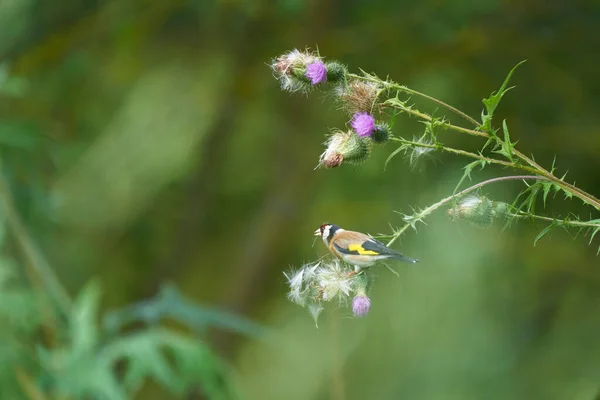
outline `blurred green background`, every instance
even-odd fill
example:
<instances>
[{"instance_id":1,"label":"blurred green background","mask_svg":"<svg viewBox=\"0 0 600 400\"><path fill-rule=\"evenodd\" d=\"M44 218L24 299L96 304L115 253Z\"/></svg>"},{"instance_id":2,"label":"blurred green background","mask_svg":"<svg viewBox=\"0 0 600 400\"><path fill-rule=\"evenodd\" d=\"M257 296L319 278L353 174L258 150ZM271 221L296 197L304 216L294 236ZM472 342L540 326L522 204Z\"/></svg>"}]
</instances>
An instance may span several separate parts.
<instances>
[{"instance_id":1,"label":"blurred green background","mask_svg":"<svg viewBox=\"0 0 600 400\"><path fill-rule=\"evenodd\" d=\"M284 271L325 254L325 248L311 234L324 221L370 233L389 233L389 224L401 225L399 212L429 205L452 192L467 161L444 153L415 169L399 156L382 168L394 145L377 148L371 160L360 166L314 171L328 128L343 127L347 120L321 92L307 97L282 93L268 66L271 58L294 48L317 47L324 57L385 76L439 98L475 116L481 115L481 99L497 89L512 66L525 59L510 83L517 85L502 101L495 123L506 117L519 149L549 168L555 155L558 172L596 196L600 194L600 5L596 0L367 1L56 0L0 0L0 149L4 174L21 220L72 297L92 278L98 278L103 312L154 297L164 283L170 282L197 304L235 313L271 330L276 338L263 340L213 327L198 336L231 367L231 379L244 399L593 399L600 388L600 277L598 243L559 229L533 246L533 239L545 225L521 222L503 232L501 223L485 231L448 220L442 210L394 247L423 261L417 267L397 266L399 278L382 268L372 291L372 310L366 319L353 319L347 308L326 312L317 330L306 311L287 301ZM548 215L599 217L576 201L558 197L548 203ZM4 256L16 260L18 274L26 278L25 259L10 229L4 228ZM202 394L171 395L148 380L135 397L140 399L209 398ZM512 201L523 186L513 181L485 189L495 200ZM400 117L394 133L410 138L423 132L421 125ZM447 132L449 142L475 151L483 144L479 140ZM511 172L490 168L472 175L476 181ZM15 372L9 366L3 373L9 381Z\"/></svg>"}]
</instances>

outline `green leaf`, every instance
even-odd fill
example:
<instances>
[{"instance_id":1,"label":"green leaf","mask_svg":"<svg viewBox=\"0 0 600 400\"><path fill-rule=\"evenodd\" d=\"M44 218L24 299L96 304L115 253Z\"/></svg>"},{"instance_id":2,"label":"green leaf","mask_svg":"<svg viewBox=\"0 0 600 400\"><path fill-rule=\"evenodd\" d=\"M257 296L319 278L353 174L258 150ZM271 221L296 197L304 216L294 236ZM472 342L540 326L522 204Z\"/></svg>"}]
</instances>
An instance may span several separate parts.
<instances>
[{"instance_id":1,"label":"green leaf","mask_svg":"<svg viewBox=\"0 0 600 400\"><path fill-rule=\"evenodd\" d=\"M470 163L463 167L464 171L464 172L461 178L455 188L453 194L455 194L458 190L458 189L465 179L471 179L471 172L478 166L480 166L482 171L488 163L487 161L483 160L477 160L475 161Z\"/></svg>"},{"instance_id":2,"label":"green leaf","mask_svg":"<svg viewBox=\"0 0 600 400\"><path fill-rule=\"evenodd\" d=\"M157 323L164 319L172 319L184 324L196 331L201 331L209 327L215 327L249 336L255 338L262 338L269 333L261 326L239 316L220 310L196 304L182 295L174 285L166 284L161 289L156 298L128 306L122 309L108 313L104 319L104 326L108 331L115 332L125 325L134 322L143 322L153 324Z\"/></svg>"},{"instance_id":3,"label":"green leaf","mask_svg":"<svg viewBox=\"0 0 600 400\"><path fill-rule=\"evenodd\" d=\"M389 126L391 130L394 126L396 122L398 114L399 114L398 112L394 112L390 120L389 125Z\"/></svg>"},{"instance_id":4,"label":"green leaf","mask_svg":"<svg viewBox=\"0 0 600 400\"><path fill-rule=\"evenodd\" d=\"M209 399L236 399L228 373L219 358L214 355L208 346L196 338L187 336L162 328L153 328L141 330L127 335L105 337L99 340L95 324L100 292L97 284L93 282L85 287L75 301L70 321L72 334L72 341L64 347L55 347L50 350L40 348L37 358L47 374L44 378L58 398L84 398L125 400L133 397L142 384L148 380L152 380L161 385L170 392L180 397L199 385ZM167 300L160 306L164 310L174 305L173 301L179 301L174 293L166 293ZM117 373L119 365L122 369Z\"/></svg>"},{"instance_id":5,"label":"green leaf","mask_svg":"<svg viewBox=\"0 0 600 400\"><path fill-rule=\"evenodd\" d=\"M548 234L552 229L556 227L555 223L553 222L545 228L538 234L534 240L534 246L536 245L538 241Z\"/></svg>"},{"instance_id":6,"label":"green leaf","mask_svg":"<svg viewBox=\"0 0 600 400\"><path fill-rule=\"evenodd\" d=\"M504 136L504 140L502 143L501 149L494 152L502 155L506 157L509 161L514 162L513 157L513 150L517 142L511 143L510 137L507 125L504 119L502 124L503 128Z\"/></svg>"},{"instance_id":7,"label":"green leaf","mask_svg":"<svg viewBox=\"0 0 600 400\"><path fill-rule=\"evenodd\" d=\"M598 224L598 228L597 226L593 231L591 235L589 244L591 244L595 236L599 231L600 233L600 219L594 219L596 220L591 220L586 222L591 223Z\"/></svg>"},{"instance_id":8,"label":"green leaf","mask_svg":"<svg viewBox=\"0 0 600 400\"><path fill-rule=\"evenodd\" d=\"M513 207L517 203L522 196L526 195L525 199L521 203L517 209L524 211L528 213L535 213L535 206L539 193L543 191L542 181L538 181L533 184L529 185L526 189L519 194L513 203Z\"/></svg>"},{"instance_id":9,"label":"green leaf","mask_svg":"<svg viewBox=\"0 0 600 400\"><path fill-rule=\"evenodd\" d=\"M97 360L98 364L106 366L113 366L122 361L126 361L127 368L124 372L124 384L129 393L135 393L147 379L152 379L161 384L171 392L181 397L199 383L209 399L230 399L237 398L227 376L227 371L222 363L202 341L160 328L138 332L117 338L105 346L100 353Z\"/></svg>"},{"instance_id":10,"label":"green leaf","mask_svg":"<svg viewBox=\"0 0 600 400\"><path fill-rule=\"evenodd\" d=\"M75 356L91 353L98 341L98 335L96 323L99 303L100 291L97 282L93 281L86 285L77 298L74 303L70 322L71 326L71 330L72 350Z\"/></svg>"},{"instance_id":11,"label":"green leaf","mask_svg":"<svg viewBox=\"0 0 600 400\"><path fill-rule=\"evenodd\" d=\"M398 97L394 97L386 100L383 104L386 105L399 108L403 108L407 106L406 105L404 101L401 101Z\"/></svg>"},{"instance_id":12,"label":"green leaf","mask_svg":"<svg viewBox=\"0 0 600 400\"><path fill-rule=\"evenodd\" d=\"M495 111L502 98L512 87L508 87L508 84L513 74L518 67L526 61L524 60L519 63L514 67L511 70L502 84L498 91L494 92L487 98L482 100L484 105L485 105L485 109L482 113L482 124L480 128L484 131L489 133L490 135L495 136L492 126L492 119Z\"/></svg>"},{"instance_id":13,"label":"green leaf","mask_svg":"<svg viewBox=\"0 0 600 400\"><path fill-rule=\"evenodd\" d=\"M405 150L406 147L403 145L399 147L393 152L388 156L384 164L384 171L386 171L388 163L398 154L404 150Z\"/></svg>"},{"instance_id":14,"label":"green leaf","mask_svg":"<svg viewBox=\"0 0 600 400\"><path fill-rule=\"evenodd\" d=\"M431 121L419 121L425 125L425 132L422 138L428 137L432 143L437 143L437 133L440 128L446 128L447 124L443 117L432 117Z\"/></svg>"},{"instance_id":15,"label":"green leaf","mask_svg":"<svg viewBox=\"0 0 600 400\"><path fill-rule=\"evenodd\" d=\"M546 206L547 198L547 197L554 185L552 182L544 181L542 181L540 182L543 188L543 199L544 207Z\"/></svg>"}]
</instances>

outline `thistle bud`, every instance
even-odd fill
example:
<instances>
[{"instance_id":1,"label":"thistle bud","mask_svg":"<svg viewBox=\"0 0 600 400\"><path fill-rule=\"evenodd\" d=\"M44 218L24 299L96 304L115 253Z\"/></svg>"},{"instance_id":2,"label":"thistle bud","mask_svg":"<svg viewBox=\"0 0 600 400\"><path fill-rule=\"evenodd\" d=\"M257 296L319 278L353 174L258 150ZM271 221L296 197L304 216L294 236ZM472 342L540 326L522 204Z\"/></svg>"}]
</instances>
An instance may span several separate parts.
<instances>
[{"instance_id":1,"label":"thistle bud","mask_svg":"<svg viewBox=\"0 0 600 400\"><path fill-rule=\"evenodd\" d=\"M326 62L327 80L333 83L344 82L348 71L347 70L346 66L340 63L336 62Z\"/></svg>"},{"instance_id":2,"label":"thistle bud","mask_svg":"<svg viewBox=\"0 0 600 400\"><path fill-rule=\"evenodd\" d=\"M342 109L351 114L362 112L371 112L374 106L378 96L378 88L377 84L369 82L364 82L356 79L349 81L346 86L341 85L336 88L335 95L340 103Z\"/></svg>"},{"instance_id":3,"label":"thistle bud","mask_svg":"<svg viewBox=\"0 0 600 400\"><path fill-rule=\"evenodd\" d=\"M463 219L475 226L483 228L491 226L495 218L500 218L505 216L509 206L505 203L492 201L486 197L477 195L471 195L460 200L457 205L448 210L447 214L454 219Z\"/></svg>"},{"instance_id":4,"label":"thistle bud","mask_svg":"<svg viewBox=\"0 0 600 400\"><path fill-rule=\"evenodd\" d=\"M353 283L353 290L356 294L352 302L352 311L356 317L362 317L366 315L370 310L371 302L367 294L370 287L371 279L370 275L366 271L355 276Z\"/></svg>"},{"instance_id":5,"label":"thistle bud","mask_svg":"<svg viewBox=\"0 0 600 400\"><path fill-rule=\"evenodd\" d=\"M360 294L366 295L370 289L371 281L371 275L366 272L361 272L355 276L355 278L353 281L353 286L352 288L355 293Z\"/></svg>"},{"instance_id":6,"label":"thistle bud","mask_svg":"<svg viewBox=\"0 0 600 400\"><path fill-rule=\"evenodd\" d=\"M321 156L319 165L329 168L337 167L344 162L358 164L367 160L370 154L370 147L368 142L352 132L345 132L337 130L326 141L327 148Z\"/></svg>"},{"instance_id":7,"label":"thistle bud","mask_svg":"<svg viewBox=\"0 0 600 400\"><path fill-rule=\"evenodd\" d=\"M391 130L389 125L387 124L378 124L375 126L375 130L371 136L371 140L372 139L374 143L381 144L385 143L390 140L389 139L391 135Z\"/></svg>"}]
</instances>

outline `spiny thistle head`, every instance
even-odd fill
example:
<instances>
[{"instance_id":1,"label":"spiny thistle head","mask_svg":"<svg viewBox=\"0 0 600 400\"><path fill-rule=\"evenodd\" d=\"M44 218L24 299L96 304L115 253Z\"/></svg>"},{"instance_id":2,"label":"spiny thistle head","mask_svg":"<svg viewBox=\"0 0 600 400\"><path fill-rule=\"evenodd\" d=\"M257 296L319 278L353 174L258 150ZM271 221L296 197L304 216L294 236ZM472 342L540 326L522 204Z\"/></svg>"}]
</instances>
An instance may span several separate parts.
<instances>
[{"instance_id":1,"label":"spiny thistle head","mask_svg":"<svg viewBox=\"0 0 600 400\"><path fill-rule=\"evenodd\" d=\"M327 147L325 151L321 154L319 165L328 168L333 168L338 166L345 162L353 164L358 164L367 160L370 154L370 146L368 142L353 132L346 132L334 130L325 143Z\"/></svg>"},{"instance_id":2,"label":"spiny thistle head","mask_svg":"<svg viewBox=\"0 0 600 400\"><path fill-rule=\"evenodd\" d=\"M310 65L316 77L318 77L317 71L323 63L318 56L308 51L300 51L295 49L278 57L272 61L271 66L275 76L280 82L283 90L293 92L301 91L306 93L311 90L313 79L307 76L307 67Z\"/></svg>"},{"instance_id":3,"label":"spiny thistle head","mask_svg":"<svg viewBox=\"0 0 600 400\"><path fill-rule=\"evenodd\" d=\"M369 312L370 308L371 302L367 294L369 290L371 281L371 275L364 273L357 275L353 283L353 290L356 295L353 299L352 304L352 308L353 312L356 317L363 317Z\"/></svg>"},{"instance_id":4,"label":"spiny thistle head","mask_svg":"<svg viewBox=\"0 0 600 400\"><path fill-rule=\"evenodd\" d=\"M456 205L447 211L447 214L455 220L460 219L466 220L473 225L484 228L492 225L494 219L504 217L508 209L508 205L505 203L493 201L484 196L476 195L470 195L460 200Z\"/></svg>"},{"instance_id":5,"label":"spiny thistle head","mask_svg":"<svg viewBox=\"0 0 600 400\"><path fill-rule=\"evenodd\" d=\"M321 57L317 54L307 50L301 51L295 49L278 57L271 62L271 67L276 78L280 81L282 89L286 91L294 92L298 91L308 93L315 86L329 81L335 83L345 81L347 70L345 66L337 62L329 62L325 63Z\"/></svg>"},{"instance_id":6,"label":"spiny thistle head","mask_svg":"<svg viewBox=\"0 0 600 400\"><path fill-rule=\"evenodd\" d=\"M320 314L324 309L324 305L329 302L334 301L339 305L347 305L352 298L352 310L356 316L363 316L369 311L370 301L367 295L370 277L366 272L356 273L347 265L336 259L305 264L300 269L285 274L289 285L288 299L295 303L308 308L316 323Z\"/></svg>"},{"instance_id":7,"label":"spiny thistle head","mask_svg":"<svg viewBox=\"0 0 600 400\"><path fill-rule=\"evenodd\" d=\"M332 83L345 82L348 71L345 65L338 62L326 62L327 74L327 80Z\"/></svg>"},{"instance_id":8,"label":"spiny thistle head","mask_svg":"<svg viewBox=\"0 0 600 400\"><path fill-rule=\"evenodd\" d=\"M349 81L347 85L340 85L335 90L335 95L340 103L341 104L341 108L351 114L362 112L371 112L377 99L379 92L377 84L354 79L354 80Z\"/></svg>"},{"instance_id":9,"label":"spiny thistle head","mask_svg":"<svg viewBox=\"0 0 600 400\"><path fill-rule=\"evenodd\" d=\"M374 117L370 114L365 112L354 113L352 120L350 121L350 125L356 134L361 137L369 137L376 131L375 121Z\"/></svg>"},{"instance_id":10,"label":"spiny thistle head","mask_svg":"<svg viewBox=\"0 0 600 400\"><path fill-rule=\"evenodd\" d=\"M389 125L384 123L380 123L382 124L376 124L375 129L375 130L371 136L371 138L374 143L381 144L388 142L390 138L391 134L391 129Z\"/></svg>"}]
</instances>

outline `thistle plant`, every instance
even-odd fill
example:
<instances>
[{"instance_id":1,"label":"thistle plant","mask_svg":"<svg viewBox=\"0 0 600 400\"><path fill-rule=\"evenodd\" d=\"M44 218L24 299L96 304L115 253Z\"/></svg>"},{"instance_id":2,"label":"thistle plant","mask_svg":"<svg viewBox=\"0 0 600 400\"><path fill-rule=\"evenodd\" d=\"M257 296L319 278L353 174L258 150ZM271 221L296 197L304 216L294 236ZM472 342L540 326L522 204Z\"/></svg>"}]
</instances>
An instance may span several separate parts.
<instances>
[{"instance_id":1,"label":"thistle plant","mask_svg":"<svg viewBox=\"0 0 600 400\"><path fill-rule=\"evenodd\" d=\"M364 71L352 73L342 63L325 61L321 56L308 50L302 51L294 50L274 59L272 68L283 89L287 91L308 93L314 89L324 90L348 117L348 128L333 130L328 135L317 168L332 168L350 164L360 164L369 160L371 147L375 145L391 144L396 146L387 159L384 168L397 154L405 154L411 165L437 153L448 153L469 159L453 193L429 206L414 208L412 214L401 214L403 223L379 239L388 239L388 246L398 240L410 228L414 229L436 210L445 207L451 220L464 220L477 227L484 228L491 226L496 221L503 221L507 227L516 219L538 220L547 224L533 240L533 244L558 227L574 231L588 237L590 245L600 230L600 199L568 181L565 174L559 176L555 160L549 168L544 167L517 148L517 142L511 138L507 121L497 122L494 118L496 109L508 91L511 77L521 62L510 71L498 90L483 100L481 116L477 119L438 99L395 82ZM338 276L336 298L343 304L351 304L355 316L364 316L371 307L366 291L372 279L367 269L353 275L351 266L343 266L336 260L309 264L288 277L291 300L310 309L314 316L321 312L324 303L333 299L323 295L325 289L314 276L330 267L336 271L346 271ZM577 198L590 208L590 214L598 217L585 219L573 214L563 217L537 214L535 206L540 199L545 206L550 193L561 194L568 199ZM518 196L510 201L489 198L482 193L482 188L493 183L502 183L507 181L522 181L523 187ZM396 119L403 116L415 118L424 125L423 131L408 139L392 133ZM475 152L447 144L445 135L448 131L468 136L481 145L479 151ZM470 181L472 172L494 166L503 166L503 171L514 171L461 188L465 182ZM435 116L419 109L414 99L432 104L447 114ZM449 121L449 113L459 117L461 125Z\"/></svg>"},{"instance_id":2,"label":"thistle plant","mask_svg":"<svg viewBox=\"0 0 600 400\"><path fill-rule=\"evenodd\" d=\"M349 266L337 259L327 259L305 264L301 268L285 273L289 287L288 298L293 302L304 307L307 307L318 327L318 317L328 303L333 303L339 306L344 306L350 303L349 299L353 298L351 305L355 316L361 317L367 314L370 308L370 300L367 295L372 275L364 271L357 273Z\"/></svg>"}]
</instances>

